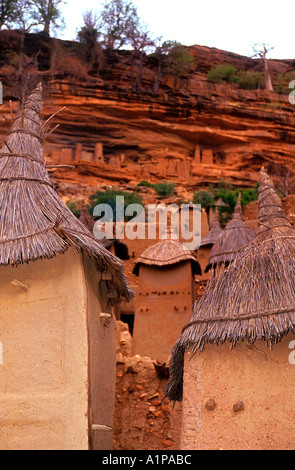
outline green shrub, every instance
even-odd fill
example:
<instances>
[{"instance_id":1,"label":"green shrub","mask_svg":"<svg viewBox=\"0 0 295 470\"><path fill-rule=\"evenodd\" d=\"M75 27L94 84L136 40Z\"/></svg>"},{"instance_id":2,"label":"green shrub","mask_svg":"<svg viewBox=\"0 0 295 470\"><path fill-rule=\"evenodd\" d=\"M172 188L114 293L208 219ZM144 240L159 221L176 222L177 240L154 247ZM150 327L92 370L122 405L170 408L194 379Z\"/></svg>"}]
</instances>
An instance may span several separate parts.
<instances>
[{"instance_id":1,"label":"green shrub","mask_svg":"<svg viewBox=\"0 0 295 470\"><path fill-rule=\"evenodd\" d=\"M154 185L154 188L159 196L173 196L175 191L176 183L172 182L167 182L163 181L165 182L159 183Z\"/></svg>"},{"instance_id":2,"label":"green shrub","mask_svg":"<svg viewBox=\"0 0 295 470\"><path fill-rule=\"evenodd\" d=\"M77 218L79 218L81 213L81 201L68 201L66 205Z\"/></svg>"},{"instance_id":3,"label":"green shrub","mask_svg":"<svg viewBox=\"0 0 295 470\"><path fill-rule=\"evenodd\" d=\"M207 80L214 83L220 83L224 82L233 83L237 83L241 88L246 89L265 89L265 79L262 73L258 71L238 71L233 65L221 64L212 67L207 74Z\"/></svg>"},{"instance_id":4,"label":"green shrub","mask_svg":"<svg viewBox=\"0 0 295 470\"><path fill-rule=\"evenodd\" d=\"M214 198L213 196L210 192L206 191L197 191L199 192L195 192L193 196L193 203L196 204L200 204L202 207L203 208L207 210L211 207L214 202Z\"/></svg>"},{"instance_id":5,"label":"green shrub","mask_svg":"<svg viewBox=\"0 0 295 470\"><path fill-rule=\"evenodd\" d=\"M231 83L237 83L239 80L239 78L237 70L233 65L221 64L220 65L216 65L211 68L207 74L207 80L211 82L218 83L222 83L223 81Z\"/></svg>"},{"instance_id":6,"label":"green shrub","mask_svg":"<svg viewBox=\"0 0 295 470\"><path fill-rule=\"evenodd\" d=\"M113 209L114 220L116 216L116 196L124 196L124 212L126 207L132 204L137 204L141 205L144 211L144 208L141 196L136 193L127 192L112 190L107 190L105 191L98 191L90 195L89 199L90 203L90 214L93 215L93 210L96 205L101 204L107 204ZM125 217L125 220L128 221L131 217Z\"/></svg>"},{"instance_id":7,"label":"green shrub","mask_svg":"<svg viewBox=\"0 0 295 470\"><path fill-rule=\"evenodd\" d=\"M220 219L222 225L224 225L230 220L236 206L239 193L241 193L241 203L243 207L252 202L258 199L258 195L259 183L256 184L254 188L249 188L245 189L241 188L235 189L229 182L224 181L220 182L215 191L214 197L215 197L216 202L220 197L226 205L225 207L219 207Z\"/></svg>"},{"instance_id":8,"label":"green shrub","mask_svg":"<svg viewBox=\"0 0 295 470\"><path fill-rule=\"evenodd\" d=\"M239 73L239 76L238 83L241 88L250 90L257 89L264 89L265 87L265 79L262 73L257 71L251 72L253 71L243 71Z\"/></svg>"},{"instance_id":9,"label":"green shrub","mask_svg":"<svg viewBox=\"0 0 295 470\"><path fill-rule=\"evenodd\" d=\"M169 73L175 76L181 76L193 71L197 68L194 58L190 54L183 46L175 46L171 51L164 62L163 67L165 73Z\"/></svg>"},{"instance_id":10,"label":"green shrub","mask_svg":"<svg viewBox=\"0 0 295 470\"><path fill-rule=\"evenodd\" d=\"M137 186L139 187L143 187L154 188L155 185L145 180L141 181L140 184L139 182Z\"/></svg>"},{"instance_id":11,"label":"green shrub","mask_svg":"<svg viewBox=\"0 0 295 470\"><path fill-rule=\"evenodd\" d=\"M275 87L275 91L280 94L284 94L288 95L291 91L289 87L289 83L294 80L295 80L295 71L290 71L290 72L278 74L277 78L277 82Z\"/></svg>"}]
</instances>

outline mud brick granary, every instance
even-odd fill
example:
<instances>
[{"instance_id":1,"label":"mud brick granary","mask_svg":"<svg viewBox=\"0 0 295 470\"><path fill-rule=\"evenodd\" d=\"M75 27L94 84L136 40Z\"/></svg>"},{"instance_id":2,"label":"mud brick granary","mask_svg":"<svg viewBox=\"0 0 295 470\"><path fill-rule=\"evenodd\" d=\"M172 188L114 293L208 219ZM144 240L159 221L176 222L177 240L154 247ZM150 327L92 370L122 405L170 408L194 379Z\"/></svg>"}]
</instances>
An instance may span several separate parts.
<instances>
[{"instance_id":1,"label":"mud brick granary","mask_svg":"<svg viewBox=\"0 0 295 470\"><path fill-rule=\"evenodd\" d=\"M259 227L254 240L240 250L235 260L221 274L210 281L207 290L201 300L195 307L191 321L183 330L182 335L174 346L170 364L171 378L166 389L167 396L173 401L183 401L183 417L181 439L183 449L294 449L295 433L294 427L295 415L295 367L290 359L290 351L295 339L295 232L284 212L279 198L268 175L262 169L260 179L259 202Z\"/></svg>"},{"instance_id":2,"label":"mud brick granary","mask_svg":"<svg viewBox=\"0 0 295 470\"><path fill-rule=\"evenodd\" d=\"M167 361L172 347L191 314L195 295L194 274L201 274L200 266L197 260L177 239L173 239L174 234L168 233L167 237L146 250L135 262L134 273L139 276L139 280L135 302L134 345L134 353L150 357L159 361Z\"/></svg>"},{"instance_id":3,"label":"mud brick granary","mask_svg":"<svg viewBox=\"0 0 295 470\"><path fill-rule=\"evenodd\" d=\"M107 251L76 218L63 203L50 182L42 153L42 137L48 126L41 125L42 89L40 84L28 99L17 118L0 152L0 286L1 294L0 317L0 341L3 352L0 367L0 449L111 449L112 445L115 385L115 357L116 349L114 320L112 314L112 304L121 300L128 301L132 298L132 293L127 286L121 262Z\"/></svg>"}]
</instances>

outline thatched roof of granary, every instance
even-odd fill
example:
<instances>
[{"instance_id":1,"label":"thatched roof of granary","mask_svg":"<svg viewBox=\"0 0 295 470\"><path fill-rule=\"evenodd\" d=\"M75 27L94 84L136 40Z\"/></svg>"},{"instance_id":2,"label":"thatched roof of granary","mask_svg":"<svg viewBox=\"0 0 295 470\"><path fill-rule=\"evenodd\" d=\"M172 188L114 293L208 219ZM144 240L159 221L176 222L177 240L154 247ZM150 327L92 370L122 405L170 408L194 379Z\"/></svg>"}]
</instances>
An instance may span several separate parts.
<instances>
[{"instance_id":1,"label":"thatched roof of granary","mask_svg":"<svg viewBox=\"0 0 295 470\"><path fill-rule=\"evenodd\" d=\"M100 270L107 270L111 272L113 277L113 286L117 289L120 299L129 301L134 292L128 289L121 262L104 248L72 213L63 202L54 189L48 175L42 152L42 134L45 129L41 127L42 91L41 83L29 97L17 117L8 136L5 141L0 153L0 265L16 265L40 259L52 258L57 254L66 252L70 246L74 246L78 251L82 251L96 261Z\"/></svg>"},{"instance_id":2,"label":"thatched roof of granary","mask_svg":"<svg viewBox=\"0 0 295 470\"><path fill-rule=\"evenodd\" d=\"M191 347L193 352L198 349L202 351L206 343L218 344L228 341L234 345L239 341L246 340L253 343L257 340L264 340L270 345L278 342L289 332L295 333L295 232L284 212L280 200L275 191L272 183L266 172L262 169L260 177L259 204L259 227L256 237L246 246L241 249L237 257L221 275L211 279L201 300L195 305L191 321L184 329L181 336L173 348L170 365L171 377L166 389L167 396L173 401L182 401L182 388L184 355L186 350Z\"/></svg>"},{"instance_id":3,"label":"thatched roof of granary","mask_svg":"<svg viewBox=\"0 0 295 470\"><path fill-rule=\"evenodd\" d=\"M221 199L223 198L219 198L217 202L215 204L216 207L227 207L227 203L226 205L223 200Z\"/></svg>"},{"instance_id":4,"label":"thatched roof of granary","mask_svg":"<svg viewBox=\"0 0 295 470\"><path fill-rule=\"evenodd\" d=\"M228 264L234 260L239 249L253 239L256 233L254 229L252 228L243 220L243 216L241 202L241 195L240 193L238 199L232 219L226 226L212 248L208 262L205 271L206 273L217 265Z\"/></svg>"},{"instance_id":5,"label":"thatched roof of granary","mask_svg":"<svg viewBox=\"0 0 295 470\"><path fill-rule=\"evenodd\" d=\"M220 227L218 209L216 209L215 215L213 220L211 224L210 223L210 228L209 232L201 241L200 247L211 246L213 246L216 242L222 232L222 228Z\"/></svg>"},{"instance_id":6,"label":"thatched roof of granary","mask_svg":"<svg viewBox=\"0 0 295 470\"><path fill-rule=\"evenodd\" d=\"M190 261L191 263L194 274L201 275L202 271L200 265L195 256L192 255L190 251L185 249L179 240L172 235L167 234L167 238L164 238L154 245L150 247L145 251L142 254L135 262L135 266L132 273L138 276L140 265L156 266L163 267L180 263L186 261Z\"/></svg>"}]
</instances>

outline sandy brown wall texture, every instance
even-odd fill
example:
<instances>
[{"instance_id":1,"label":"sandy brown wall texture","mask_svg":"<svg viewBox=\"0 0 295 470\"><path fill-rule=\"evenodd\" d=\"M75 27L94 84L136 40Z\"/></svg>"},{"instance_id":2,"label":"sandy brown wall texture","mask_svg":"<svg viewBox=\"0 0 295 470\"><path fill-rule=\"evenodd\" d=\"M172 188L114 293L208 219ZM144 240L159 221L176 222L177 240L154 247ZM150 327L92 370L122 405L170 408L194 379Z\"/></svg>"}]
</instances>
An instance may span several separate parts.
<instances>
[{"instance_id":1,"label":"sandy brown wall texture","mask_svg":"<svg viewBox=\"0 0 295 470\"><path fill-rule=\"evenodd\" d=\"M89 419L91 437L90 444L91 448L95 450L105 450L112 449L113 443L114 410L115 396L116 370L116 345L115 322L114 317L105 322L100 315L102 313L107 313L112 310L111 306L107 305L107 296L103 294L106 289L106 281L100 281L96 264L86 256L84 258L84 264L86 276L88 323L89 345ZM98 296L101 298L99 303Z\"/></svg>"},{"instance_id":2,"label":"sandy brown wall texture","mask_svg":"<svg viewBox=\"0 0 295 470\"><path fill-rule=\"evenodd\" d=\"M147 356L162 362L167 362L172 348L175 342L181 333L182 329L188 321L190 316L194 297L194 292L192 270L190 262L185 262L167 267L158 268L160 267L142 265L140 268L139 281L135 303L136 308L135 317L134 332L133 353Z\"/></svg>"},{"instance_id":3,"label":"sandy brown wall texture","mask_svg":"<svg viewBox=\"0 0 295 470\"><path fill-rule=\"evenodd\" d=\"M160 378L157 374L151 358L136 355L132 357L132 340L126 324L117 321L117 336L118 340L117 361L117 374L116 397L115 413L114 450L168 450L179 449L181 414L182 405L178 404L174 408L164 396L163 388L168 378Z\"/></svg>"},{"instance_id":4,"label":"sandy brown wall texture","mask_svg":"<svg viewBox=\"0 0 295 470\"><path fill-rule=\"evenodd\" d=\"M88 371L88 343L86 321L86 290L82 259L75 250L70 250L66 253L50 260L40 260L17 268L0 267L1 304L0 309L0 340L3 346L3 363L0 367L0 449L88 449L88 393L87 389ZM11 283L17 279L27 286L27 290L21 287L14 287Z\"/></svg>"},{"instance_id":5,"label":"sandy brown wall texture","mask_svg":"<svg viewBox=\"0 0 295 470\"><path fill-rule=\"evenodd\" d=\"M256 450L271 449L295 449L295 398L294 394L295 380L295 366L289 362L290 353L289 344L295 339L294 335L287 335L280 344L274 346L271 352L264 342L257 342L254 347L241 342L231 351L229 344L214 346L206 346L203 353L196 353L192 358L189 352L186 357L184 380L184 389L183 416L181 442L181 449L220 449L227 450L252 449Z\"/></svg>"}]
</instances>

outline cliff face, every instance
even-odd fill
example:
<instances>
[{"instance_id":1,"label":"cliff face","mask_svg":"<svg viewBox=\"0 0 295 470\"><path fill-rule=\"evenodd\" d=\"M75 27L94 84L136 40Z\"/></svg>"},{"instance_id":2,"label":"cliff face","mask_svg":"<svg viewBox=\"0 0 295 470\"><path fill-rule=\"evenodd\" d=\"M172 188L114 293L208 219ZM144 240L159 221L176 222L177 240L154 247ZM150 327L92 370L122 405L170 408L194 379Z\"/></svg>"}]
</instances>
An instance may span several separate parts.
<instances>
[{"instance_id":1,"label":"cliff face","mask_svg":"<svg viewBox=\"0 0 295 470\"><path fill-rule=\"evenodd\" d=\"M67 79L51 79L47 87L44 120L66 105L66 109L55 117L54 124L60 127L46 137L45 150L48 164L75 164L75 169L64 169L52 170L52 177L62 186L84 192L105 183L109 185L136 184L142 180L156 182L164 179L176 181L181 195L190 195L194 189L225 179L236 185L252 186L257 182L258 172L262 165L268 166L275 163L290 167L294 165L295 146L294 113L295 107L290 104L287 96L265 91L248 91L240 89L237 85L218 85L207 82L205 72L216 63L232 63L238 68L248 69L261 66L251 59L213 49L196 46L190 49L198 64L197 72L185 77L181 86L174 88L173 77L165 77L161 92L157 95L149 91L155 73L148 68L145 72L141 94L132 93L128 84L128 73L123 74L124 61L116 65L111 80L105 81L95 78L79 82ZM4 90L4 105L0 107L0 138L2 142L10 123L10 111ZM294 64L290 61L271 61L270 66L276 73L288 71Z\"/></svg>"}]
</instances>

